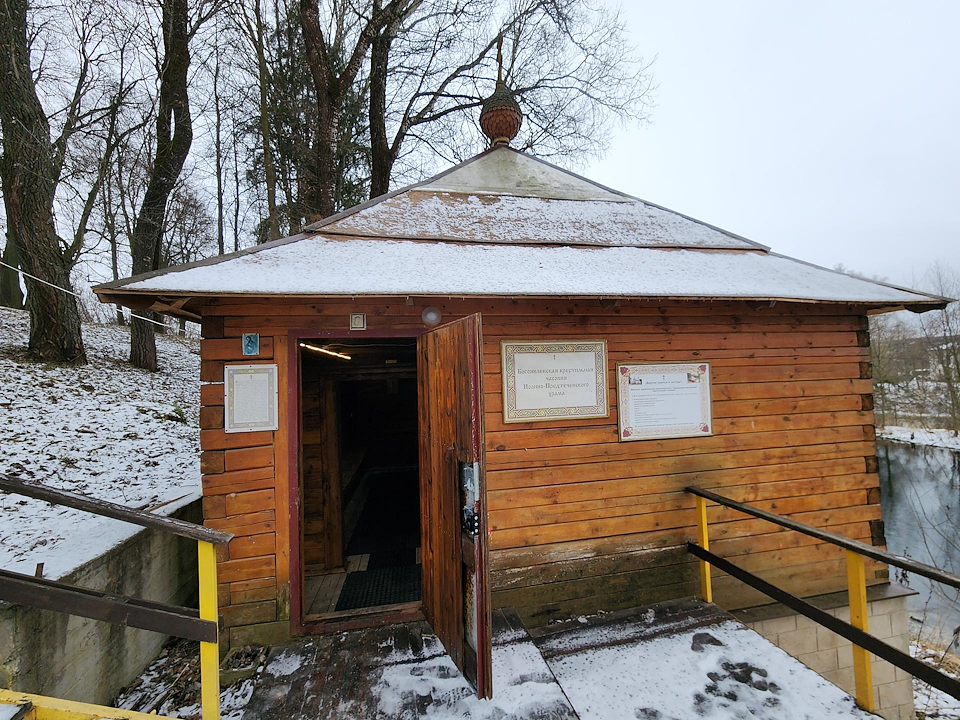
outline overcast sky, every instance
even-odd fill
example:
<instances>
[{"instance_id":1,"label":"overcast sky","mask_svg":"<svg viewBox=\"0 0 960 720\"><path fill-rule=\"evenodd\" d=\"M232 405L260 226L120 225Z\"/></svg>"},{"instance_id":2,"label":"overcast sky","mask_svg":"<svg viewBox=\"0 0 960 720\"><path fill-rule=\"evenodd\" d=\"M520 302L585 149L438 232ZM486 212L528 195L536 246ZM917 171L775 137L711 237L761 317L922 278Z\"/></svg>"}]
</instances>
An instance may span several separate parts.
<instances>
[{"instance_id":1,"label":"overcast sky","mask_svg":"<svg viewBox=\"0 0 960 720\"><path fill-rule=\"evenodd\" d=\"M801 2L722 1L644 2L625 1L622 13L634 42L646 58L658 56L652 70L658 87L651 125L618 131L607 158L591 165L585 174L602 183L748 237L782 253L830 267L839 264L907 286L920 278L929 264L938 259L960 267L960 2L807 1Z\"/></svg>"}]
</instances>

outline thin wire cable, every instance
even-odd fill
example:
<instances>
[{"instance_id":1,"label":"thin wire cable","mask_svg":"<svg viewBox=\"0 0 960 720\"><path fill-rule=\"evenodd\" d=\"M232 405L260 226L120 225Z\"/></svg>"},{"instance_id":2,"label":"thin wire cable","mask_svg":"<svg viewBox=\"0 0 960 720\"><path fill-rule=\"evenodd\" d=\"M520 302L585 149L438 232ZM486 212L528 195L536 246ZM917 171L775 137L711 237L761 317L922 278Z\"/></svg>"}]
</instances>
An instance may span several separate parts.
<instances>
[{"instance_id":1,"label":"thin wire cable","mask_svg":"<svg viewBox=\"0 0 960 720\"><path fill-rule=\"evenodd\" d=\"M79 299L83 299L81 295L44 280L21 269L8 264L0 260L0 265L4 266L36 281L73 296ZM137 315L134 316L141 321L152 323L160 326L166 329L169 329L165 323Z\"/></svg>"}]
</instances>

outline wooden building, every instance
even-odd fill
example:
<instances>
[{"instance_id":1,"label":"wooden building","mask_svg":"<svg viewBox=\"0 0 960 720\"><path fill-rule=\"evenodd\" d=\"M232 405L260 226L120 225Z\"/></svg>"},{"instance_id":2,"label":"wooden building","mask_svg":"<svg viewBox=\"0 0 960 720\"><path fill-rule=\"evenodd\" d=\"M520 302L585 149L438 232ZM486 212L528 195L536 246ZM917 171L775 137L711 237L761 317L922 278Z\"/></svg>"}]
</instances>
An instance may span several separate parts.
<instances>
[{"instance_id":1,"label":"wooden building","mask_svg":"<svg viewBox=\"0 0 960 720\"><path fill-rule=\"evenodd\" d=\"M696 536L694 499L682 489L691 483L875 545L882 544L867 314L942 307L945 299L859 279L787 258L734 234L604 187L506 147L496 147L446 172L315 224L301 234L237 253L99 286L100 300L195 319L202 324L201 443L205 523L236 535L218 562L225 640L233 645L426 615L458 664L489 693L489 614L491 607L513 606L529 624L697 594L697 565L684 544ZM713 550L797 595L812 596L845 588L844 550L714 506L710 513ZM670 398L619 402L663 366L697 366L688 379L708 390L702 406ZM714 580L715 601L728 610L768 601L727 576ZM257 376L260 395L243 395L249 365L277 369ZM570 382L567 363L592 360L603 366ZM704 411L708 420L678 431L676 413ZM887 583L886 569L871 565L871 583ZM276 390L276 417L263 403ZM571 393L566 407L550 393Z\"/></svg>"}]
</instances>

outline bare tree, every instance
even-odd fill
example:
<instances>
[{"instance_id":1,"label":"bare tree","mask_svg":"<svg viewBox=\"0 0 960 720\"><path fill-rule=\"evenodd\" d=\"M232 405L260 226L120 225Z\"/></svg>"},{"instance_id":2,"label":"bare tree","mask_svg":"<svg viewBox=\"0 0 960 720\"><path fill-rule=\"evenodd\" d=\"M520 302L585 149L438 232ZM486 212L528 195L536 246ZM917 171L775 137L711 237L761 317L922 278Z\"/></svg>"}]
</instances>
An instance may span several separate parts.
<instances>
[{"instance_id":1,"label":"bare tree","mask_svg":"<svg viewBox=\"0 0 960 720\"><path fill-rule=\"evenodd\" d=\"M338 164L344 107L363 67L367 52L382 26L399 8L410 4L411 0L392 0L383 6L381 0L374 0L359 7L343 0L332 0L326 9L330 12L322 21L318 0L300 0L300 18L307 61L313 84L317 116L312 146L315 154L315 177L309 179L302 195L311 212L320 217L332 215L337 209Z\"/></svg>"},{"instance_id":2,"label":"bare tree","mask_svg":"<svg viewBox=\"0 0 960 720\"><path fill-rule=\"evenodd\" d=\"M193 128L188 95L187 75L190 62L187 0L162 0L163 59L159 72L160 86L155 134L156 146L149 179L130 240L134 275L160 268L164 220L168 200L187 158L193 139ZM149 313L138 312L133 314L131 325L131 348L130 361L134 366L155 371L158 365L153 325L140 318L150 318Z\"/></svg>"},{"instance_id":3,"label":"bare tree","mask_svg":"<svg viewBox=\"0 0 960 720\"><path fill-rule=\"evenodd\" d=\"M950 429L957 433L960 429L960 303L952 302L943 309L920 315L922 329L931 355L935 362L935 373L931 379L938 387L941 400L939 409ZM938 262L928 270L926 282L930 290L941 296L953 298L960 297L960 275L957 270Z\"/></svg>"},{"instance_id":4,"label":"bare tree","mask_svg":"<svg viewBox=\"0 0 960 720\"><path fill-rule=\"evenodd\" d=\"M610 121L644 121L649 114L652 83L649 64L641 60L627 41L618 13L577 0L423 0L407 2L387 13L372 44L370 64L370 128L372 155L371 197L387 192L396 162L405 155L415 175L420 173L425 156L438 155L448 161L459 160L481 149L482 137L476 130L477 114L483 98L492 91L494 49L500 36L507 41L505 80L513 89L525 113L524 129L515 144L522 150L536 151L540 156L572 159L578 164L605 151Z\"/></svg>"},{"instance_id":5,"label":"bare tree","mask_svg":"<svg viewBox=\"0 0 960 720\"><path fill-rule=\"evenodd\" d=\"M5 79L0 85L0 121L3 133L3 153L0 171L8 228L8 238L15 246L23 269L40 280L27 277L27 304L31 318L29 349L34 358L51 361L84 363L86 359L75 298L61 291L70 287L70 261L62 250L54 216L54 202L68 138L77 124L85 79L78 82L74 105L60 137L52 139L48 118L38 97L31 60L27 0L0 0L0 75Z\"/></svg>"},{"instance_id":6,"label":"bare tree","mask_svg":"<svg viewBox=\"0 0 960 720\"><path fill-rule=\"evenodd\" d=\"M8 234L3 252L0 258L4 265L0 266L0 306L18 309L24 309L22 290L20 284L20 276L16 269L20 267L19 255L16 245Z\"/></svg>"},{"instance_id":7,"label":"bare tree","mask_svg":"<svg viewBox=\"0 0 960 720\"><path fill-rule=\"evenodd\" d=\"M317 106L315 149L318 174L309 193L311 207L323 217L337 210L335 176L338 144L346 139L341 121L349 85L360 88L362 57L369 53L368 117L370 152L370 197L386 192L399 159L407 159L401 174L419 175L432 156L454 161L477 151L483 144L474 117L484 97L492 91L494 49L500 36L508 38L506 75L526 113L525 127L517 146L544 156L572 158L581 163L604 150L610 121L646 119L652 89L649 68L628 44L618 14L577 0L369 0L358 5L334 0L324 5L323 23L317 0L300 0L301 21Z\"/></svg>"},{"instance_id":8,"label":"bare tree","mask_svg":"<svg viewBox=\"0 0 960 720\"><path fill-rule=\"evenodd\" d=\"M267 228L266 239L272 240L280 237L280 229L277 198L277 185L278 181L272 136L270 100L269 96L272 84L272 70L273 58L269 57L270 50L267 25L264 9L260 0L253 0L252 7L242 1L233 13L256 62L252 74L255 79L257 88L257 108L256 127L259 134L260 148L264 175L267 209Z\"/></svg>"},{"instance_id":9,"label":"bare tree","mask_svg":"<svg viewBox=\"0 0 960 720\"><path fill-rule=\"evenodd\" d=\"M26 278L27 306L31 313L30 351L39 359L82 362L84 355L76 303L71 295L70 272L89 248L88 237L91 219L115 153L131 131L125 116L137 84L128 59L132 33L122 32L114 20L116 8L96 0L83 0L67 5L29 5L28 0L12 0L0 3L3 76L12 80L0 86L0 119L3 129L4 158L0 170L9 233L5 252L17 259L22 269L46 282Z\"/></svg>"}]
</instances>

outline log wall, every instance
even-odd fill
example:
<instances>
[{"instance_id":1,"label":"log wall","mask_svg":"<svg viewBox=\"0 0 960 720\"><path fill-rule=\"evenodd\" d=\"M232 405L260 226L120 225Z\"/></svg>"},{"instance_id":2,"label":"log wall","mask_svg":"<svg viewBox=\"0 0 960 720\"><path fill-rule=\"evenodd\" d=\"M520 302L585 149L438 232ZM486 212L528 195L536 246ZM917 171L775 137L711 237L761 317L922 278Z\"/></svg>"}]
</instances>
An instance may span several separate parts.
<instances>
[{"instance_id":1,"label":"log wall","mask_svg":"<svg viewBox=\"0 0 960 720\"><path fill-rule=\"evenodd\" d=\"M207 524L239 535L220 560L221 600L231 636L246 640L240 626L288 619L289 526L287 512L286 429L273 433L222 434L222 367L225 360L246 361L239 353L242 332L261 332L262 360L279 362L284 388L288 331L345 331L350 312L367 312L368 334L423 331L420 314L427 304L441 308L445 322L473 312L483 313L486 457L493 598L495 606L515 605L527 622L642 604L696 593L696 565L684 551L684 542L695 537L693 501L681 489L691 483L721 491L731 497L875 544L882 544L868 334L862 307L785 303L757 309L744 302L677 302L623 301L620 305L582 300L390 300L319 301L222 298L210 301L204 310L203 380L213 383L202 389L204 500ZM608 342L610 418L502 424L500 340L604 339ZM711 362L715 436L618 443L614 369L616 362L695 361ZM845 587L844 552L717 506L710 509L712 549L788 590L808 596ZM722 575L715 580L715 599L727 609L762 603L765 599ZM872 565L873 581L884 581L885 569Z\"/></svg>"}]
</instances>

